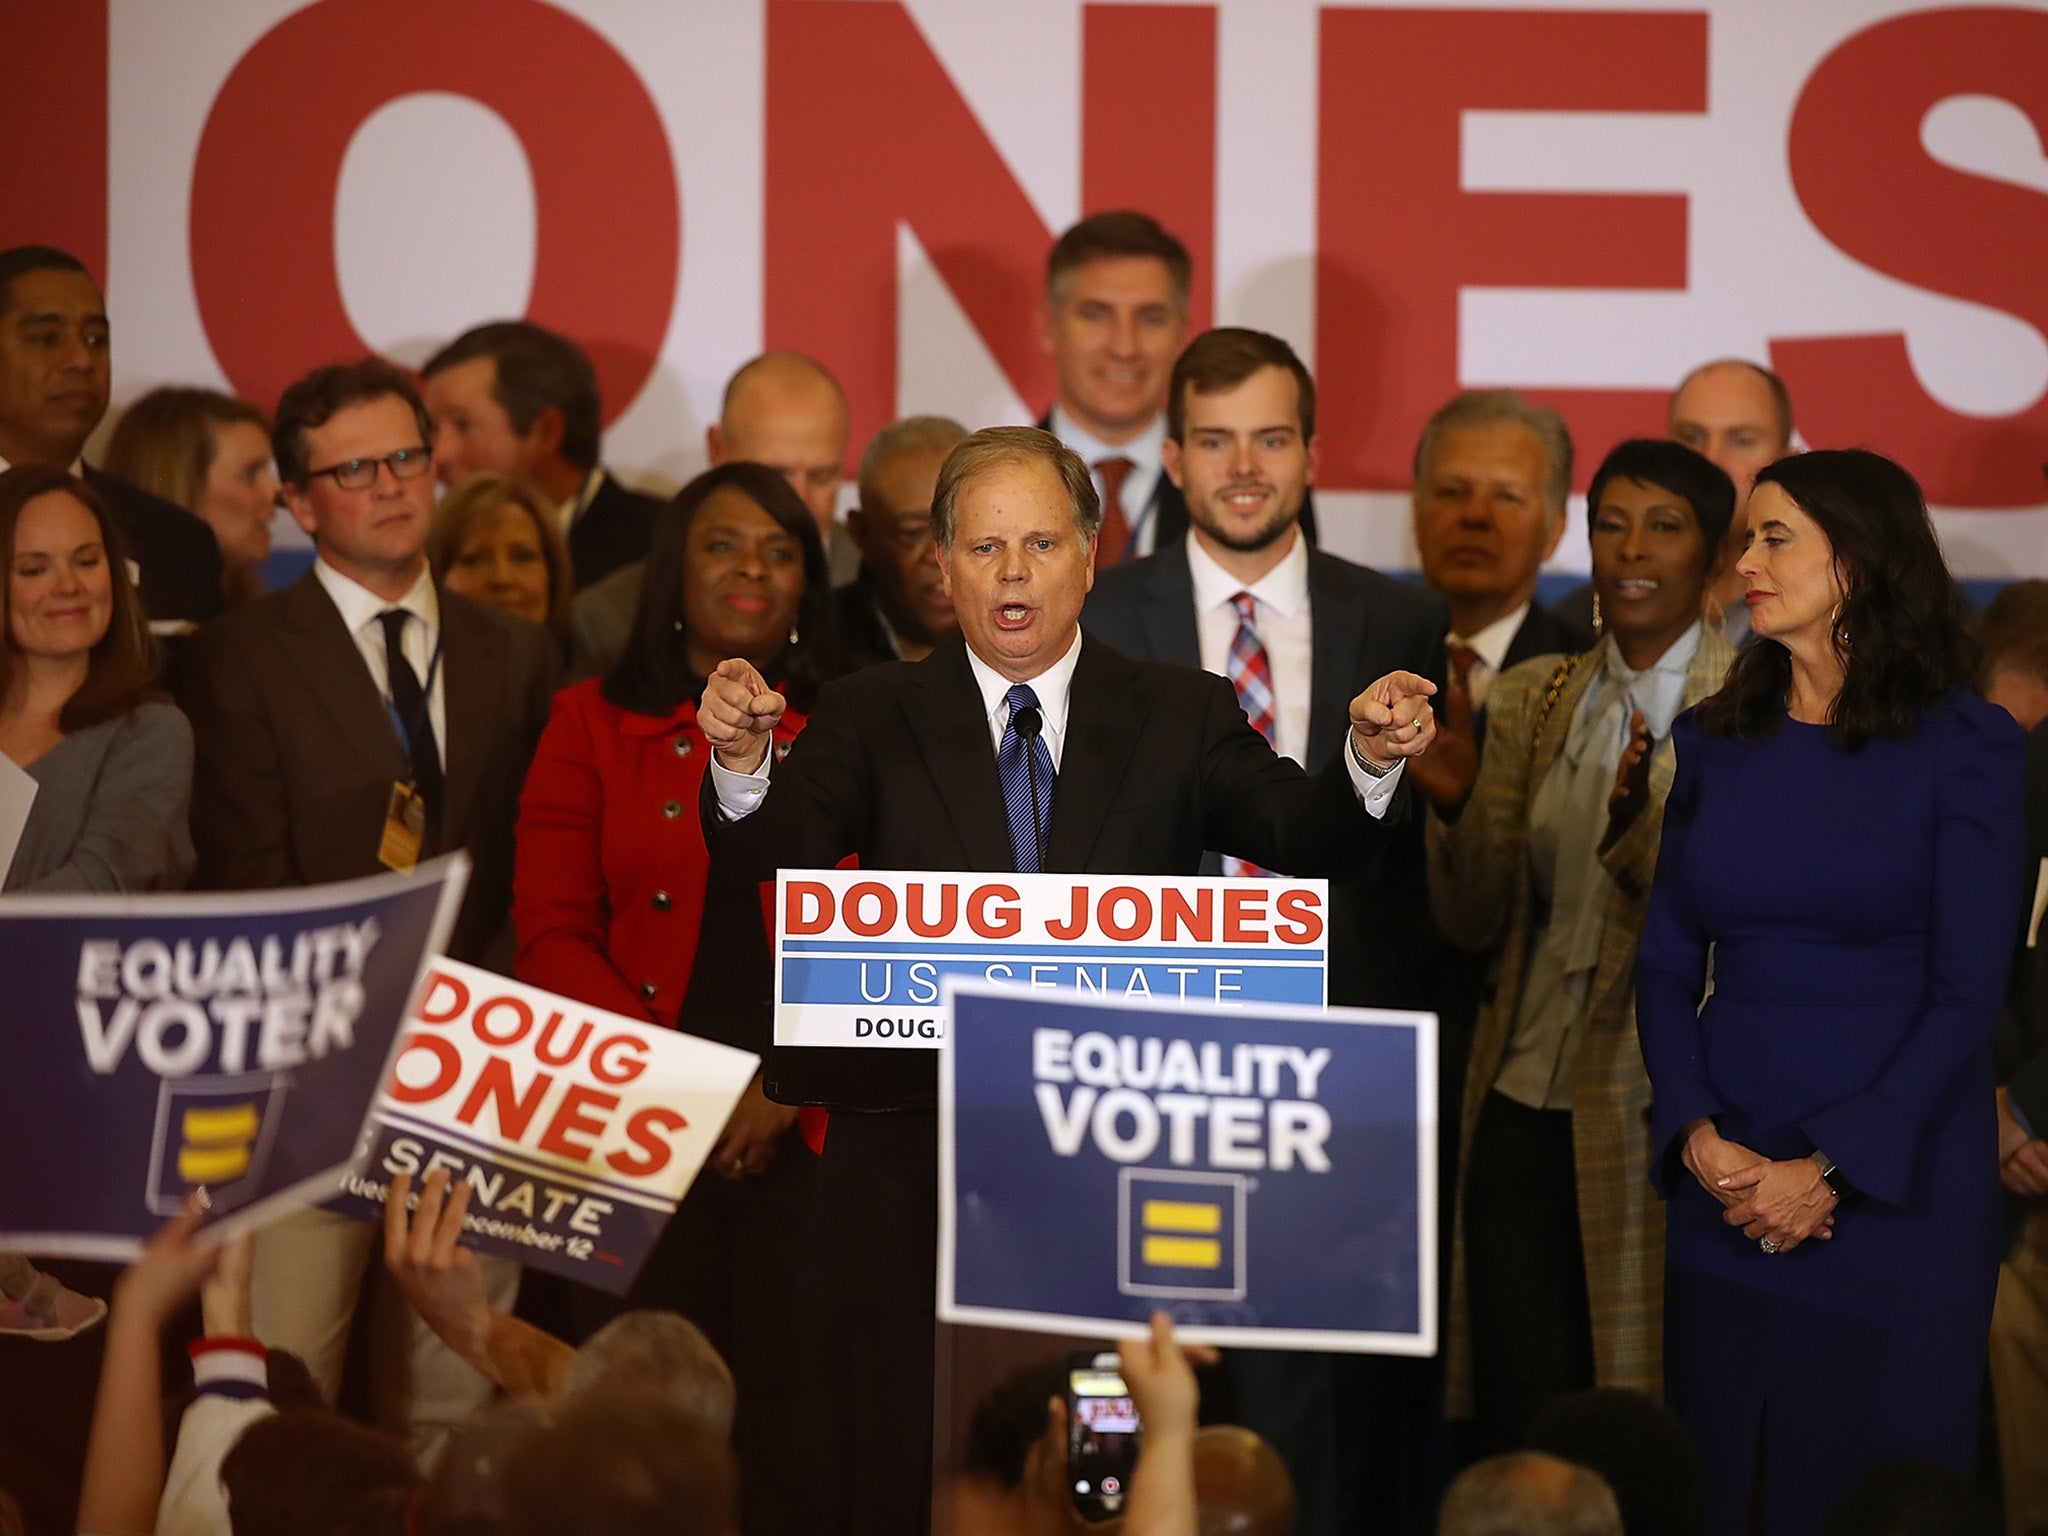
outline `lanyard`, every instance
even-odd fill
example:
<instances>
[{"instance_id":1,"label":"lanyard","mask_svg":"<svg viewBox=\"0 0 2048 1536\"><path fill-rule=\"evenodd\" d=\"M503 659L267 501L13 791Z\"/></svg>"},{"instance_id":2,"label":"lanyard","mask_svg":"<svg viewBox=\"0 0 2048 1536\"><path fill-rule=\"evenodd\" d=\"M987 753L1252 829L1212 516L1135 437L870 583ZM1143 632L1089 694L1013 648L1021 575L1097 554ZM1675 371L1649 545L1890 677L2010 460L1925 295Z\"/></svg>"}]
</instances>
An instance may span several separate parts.
<instances>
[{"instance_id":1,"label":"lanyard","mask_svg":"<svg viewBox=\"0 0 2048 1536\"><path fill-rule=\"evenodd\" d=\"M436 642L421 691L420 701L414 719L409 723L401 718L387 680L387 691L382 699L409 762L412 757L412 743L421 728L430 724L431 695L440 662L444 631L437 631Z\"/></svg>"}]
</instances>

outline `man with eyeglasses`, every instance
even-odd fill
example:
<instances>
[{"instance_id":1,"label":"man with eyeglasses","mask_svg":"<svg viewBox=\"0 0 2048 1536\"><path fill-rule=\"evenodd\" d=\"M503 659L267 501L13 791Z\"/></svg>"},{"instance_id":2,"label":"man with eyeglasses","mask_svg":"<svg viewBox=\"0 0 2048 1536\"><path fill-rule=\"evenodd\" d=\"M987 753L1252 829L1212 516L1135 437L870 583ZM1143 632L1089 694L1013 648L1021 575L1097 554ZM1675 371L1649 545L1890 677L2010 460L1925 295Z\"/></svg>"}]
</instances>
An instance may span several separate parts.
<instances>
[{"instance_id":1,"label":"man with eyeglasses","mask_svg":"<svg viewBox=\"0 0 2048 1536\"><path fill-rule=\"evenodd\" d=\"M903 418L878 431L867 447L859 468L859 503L847 514L846 529L861 553L856 579L833 593L842 663L850 670L890 660L917 661L958 630L958 619L946 588L932 535L930 509L939 471L950 449L969 434L961 424L940 415Z\"/></svg>"},{"instance_id":2,"label":"man with eyeglasses","mask_svg":"<svg viewBox=\"0 0 2048 1536\"><path fill-rule=\"evenodd\" d=\"M294 585L222 616L194 636L179 683L198 749L191 819L203 886L260 890L358 878L462 847L474 869L447 948L451 956L510 972L509 913L514 824L521 786L556 683L557 652L541 627L437 587L423 550L435 507L428 416L408 376L379 360L316 369L284 392L272 439L287 508L315 545L314 567ZM259 1236L254 1279L255 1327L267 1343L300 1354L331 1403L339 1386L349 1326L376 1234L370 1226L315 1210L287 1218ZM425 1453L491 1395L491 1386L408 1313L410 1378L398 1393L416 1448ZM511 1306L517 1267L485 1260L494 1305Z\"/></svg>"}]
</instances>

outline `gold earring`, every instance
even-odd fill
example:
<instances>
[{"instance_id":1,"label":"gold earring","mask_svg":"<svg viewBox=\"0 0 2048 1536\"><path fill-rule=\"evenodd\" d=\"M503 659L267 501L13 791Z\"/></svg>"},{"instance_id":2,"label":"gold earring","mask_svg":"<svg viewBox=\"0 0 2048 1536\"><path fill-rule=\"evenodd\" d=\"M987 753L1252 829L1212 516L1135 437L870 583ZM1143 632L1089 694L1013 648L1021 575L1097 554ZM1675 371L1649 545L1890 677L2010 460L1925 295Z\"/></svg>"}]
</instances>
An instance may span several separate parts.
<instances>
[{"instance_id":1,"label":"gold earring","mask_svg":"<svg viewBox=\"0 0 2048 1536\"><path fill-rule=\"evenodd\" d=\"M1598 636L1604 633L1604 619L1597 590L1593 595L1592 602L1592 625L1595 635Z\"/></svg>"},{"instance_id":2,"label":"gold earring","mask_svg":"<svg viewBox=\"0 0 2048 1536\"><path fill-rule=\"evenodd\" d=\"M788 646L795 647L799 642L799 632L798 625L793 621L788 634Z\"/></svg>"}]
</instances>

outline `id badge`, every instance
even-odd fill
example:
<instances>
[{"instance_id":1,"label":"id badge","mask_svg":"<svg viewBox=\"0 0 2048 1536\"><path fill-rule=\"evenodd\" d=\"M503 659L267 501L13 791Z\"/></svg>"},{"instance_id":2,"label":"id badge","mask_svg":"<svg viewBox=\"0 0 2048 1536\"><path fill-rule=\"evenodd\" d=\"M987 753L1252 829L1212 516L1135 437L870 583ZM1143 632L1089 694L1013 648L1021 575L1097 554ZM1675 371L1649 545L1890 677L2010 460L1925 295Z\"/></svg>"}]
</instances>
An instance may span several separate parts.
<instances>
[{"instance_id":1,"label":"id badge","mask_svg":"<svg viewBox=\"0 0 2048 1536\"><path fill-rule=\"evenodd\" d=\"M406 872L416 867L422 848L426 823L426 808L423 798L412 784L398 780L393 784L378 854L381 863L395 871Z\"/></svg>"}]
</instances>

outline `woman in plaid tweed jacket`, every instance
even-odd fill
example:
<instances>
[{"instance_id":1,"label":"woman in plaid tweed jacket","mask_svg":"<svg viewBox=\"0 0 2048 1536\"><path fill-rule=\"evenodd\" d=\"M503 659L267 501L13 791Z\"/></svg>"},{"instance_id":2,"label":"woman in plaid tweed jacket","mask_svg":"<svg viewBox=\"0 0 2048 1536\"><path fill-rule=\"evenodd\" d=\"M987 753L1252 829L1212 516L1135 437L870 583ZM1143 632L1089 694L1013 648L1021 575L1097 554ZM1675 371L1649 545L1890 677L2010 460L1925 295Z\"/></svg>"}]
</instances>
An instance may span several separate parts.
<instances>
[{"instance_id":1,"label":"woman in plaid tweed jacket","mask_svg":"<svg viewBox=\"0 0 2048 1536\"><path fill-rule=\"evenodd\" d=\"M1734 654L1700 612L1732 513L1735 490L1725 473L1674 442L1624 442L1595 473L1587 506L1593 582L1608 623L1599 645L1578 657L1536 657L1498 677L1488 698L1484 757L1470 798L1453 821L1432 810L1428 827L1431 902L1440 928L1458 946L1492 957L1463 1092L1447 1350L1448 1406L1453 1416L1475 1418L1474 1452L1511 1449L1547 1400L1594 1384L1660 1392L1663 1220L1647 1177L1649 1087L1634 1029L1632 971L1673 765L1667 737L1672 716L1718 689Z\"/></svg>"}]
</instances>

